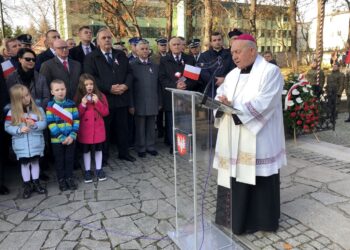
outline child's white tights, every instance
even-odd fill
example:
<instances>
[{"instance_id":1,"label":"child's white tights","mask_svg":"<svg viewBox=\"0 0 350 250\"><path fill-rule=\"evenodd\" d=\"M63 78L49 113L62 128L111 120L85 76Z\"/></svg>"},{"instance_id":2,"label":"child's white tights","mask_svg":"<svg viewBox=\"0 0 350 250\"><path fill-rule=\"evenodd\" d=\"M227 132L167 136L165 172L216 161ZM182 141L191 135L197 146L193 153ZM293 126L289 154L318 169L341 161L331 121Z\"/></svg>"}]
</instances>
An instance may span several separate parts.
<instances>
[{"instance_id":1,"label":"child's white tights","mask_svg":"<svg viewBox=\"0 0 350 250\"><path fill-rule=\"evenodd\" d=\"M24 183L25 182L31 181L30 180L31 175L33 180L37 180L39 177L40 168L39 167L39 159L35 160L26 164L21 164L21 172Z\"/></svg>"},{"instance_id":2,"label":"child's white tights","mask_svg":"<svg viewBox=\"0 0 350 250\"><path fill-rule=\"evenodd\" d=\"M91 168L91 151L87 152L89 153L84 153L83 156L84 163L85 169L85 171L89 171ZM95 151L95 156L96 170L100 170L102 166L102 151Z\"/></svg>"}]
</instances>

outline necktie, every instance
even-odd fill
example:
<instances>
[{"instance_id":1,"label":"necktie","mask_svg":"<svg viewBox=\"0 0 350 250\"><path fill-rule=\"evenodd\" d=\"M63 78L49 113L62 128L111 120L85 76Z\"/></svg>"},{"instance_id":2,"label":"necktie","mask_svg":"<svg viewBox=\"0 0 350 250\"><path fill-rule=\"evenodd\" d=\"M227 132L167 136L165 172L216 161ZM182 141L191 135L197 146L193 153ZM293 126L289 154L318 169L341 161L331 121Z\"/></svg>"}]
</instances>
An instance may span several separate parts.
<instances>
[{"instance_id":1,"label":"necktie","mask_svg":"<svg viewBox=\"0 0 350 250\"><path fill-rule=\"evenodd\" d=\"M108 63L111 65L113 64L113 60L110 55L111 53L110 52L106 52L105 55Z\"/></svg>"},{"instance_id":2,"label":"necktie","mask_svg":"<svg viewBox=\"0 0 350 250\"><path fill-rule=\"evenodd\" d=\"M179 57L177 54L176 56L175 59L176 57L176 62L179 63L180 62Z\"/></svg>"},{"instance_id":3,"label":"necktie","mask_svg":"<svg viewBox=\"0 0 350 250\"><path fill-rule=\"evenodd\" d=\"M63 62L64 69L67 71L69 71L68 68L68 63L65 59Z\"/></svg>"},{"instance_id":4,"label":"necktie","mask_svg":"<svg viewBox=\"0 0 350 250\"><path fill-rule=\"evenodd\" d=\"M90 52L90 47L86 46L88 47L85 47L85 55L89 54Z\"/></svg>"}]
</instances>

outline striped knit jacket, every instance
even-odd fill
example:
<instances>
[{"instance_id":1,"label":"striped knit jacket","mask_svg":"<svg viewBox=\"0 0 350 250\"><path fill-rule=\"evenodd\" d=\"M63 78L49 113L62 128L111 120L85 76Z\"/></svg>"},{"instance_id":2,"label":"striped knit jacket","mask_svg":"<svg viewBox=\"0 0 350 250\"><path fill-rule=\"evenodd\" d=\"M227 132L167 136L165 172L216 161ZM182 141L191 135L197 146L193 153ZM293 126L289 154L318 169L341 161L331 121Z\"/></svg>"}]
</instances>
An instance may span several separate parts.
<instances>
[{"instance_id":1,"label":"striped knit jacket","mask_svg":"<svg viewBox=\"0 0 350 250\"><path fill-rule=\"evenodd\" d=\"M57 101L53 98L48 104L46 110L46 114L48 127L50 131L51 143L62 143L69 135L72 139L76 140L77 134L79 127L79 123L80 123L78 110L75 104L72 100L66 99L63 101Z\"/></svg>"}]
</instances>

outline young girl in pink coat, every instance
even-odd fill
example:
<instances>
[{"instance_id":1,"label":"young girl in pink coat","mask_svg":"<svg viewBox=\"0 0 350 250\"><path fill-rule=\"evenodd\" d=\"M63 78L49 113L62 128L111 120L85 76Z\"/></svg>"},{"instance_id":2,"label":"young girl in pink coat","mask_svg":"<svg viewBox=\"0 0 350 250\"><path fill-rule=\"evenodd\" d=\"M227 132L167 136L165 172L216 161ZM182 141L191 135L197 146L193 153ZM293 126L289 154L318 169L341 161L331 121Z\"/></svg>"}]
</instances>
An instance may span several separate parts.
<instances>
[{"instance_id":1,"label":"young girl in pink coat","mask_svg":"<svg viewBox=\"0 0 350 250\"><path fill-rule=\"evenodd\" d=\"M105 95L98 90L95 80L90 74L82 74L80 77L76 97L75 99L79 110L80 124L78 134L78 142L82 144L83 157L85 169L84 182L87 183L92 183L91 164L91 152L95 151L95 157L96 175L99 181L103 181L107 179L102 169L102 145L106 138L105 127L103 118L109 114L108 103Z\"/></svg>"}]
</instances>

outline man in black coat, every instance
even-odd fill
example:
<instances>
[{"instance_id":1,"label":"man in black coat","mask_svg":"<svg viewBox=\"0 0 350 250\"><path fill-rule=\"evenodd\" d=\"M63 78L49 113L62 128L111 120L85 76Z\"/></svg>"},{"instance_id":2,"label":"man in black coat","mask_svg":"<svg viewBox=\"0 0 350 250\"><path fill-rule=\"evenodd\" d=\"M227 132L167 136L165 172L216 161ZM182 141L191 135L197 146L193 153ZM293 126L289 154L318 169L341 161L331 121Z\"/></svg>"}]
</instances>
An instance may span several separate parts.
<instances>
[{"instance_id":1,"label":"man in black coat","mask_svg":"<svg viewBox=\"0 0 350 250\"><path fill-rule=\"evenodd\" d=\"M52 30L54 29L47 31L45 38L46 38L45 42L48 47L48 49L44 51L37 56L36 61L35 69L39 72L41 67L41 64L46 61L55 57L55 51L53 45L54 41L58 39L60 39L60 35L57 30Z\"/></svg>"},{"instance_id":2,"label":"man in black coat","mask_svg":"<svg viewBox=\"0 0 350 250\"><path fill-rule=\"evenodd\" d=\"M69 55L72 59L81 63L82 69L83 67L83 63L86 55L93 51L96 47L92 44L92 32L89 26L83 26L79 28L79 35L80 41L79 45L69 50Z\"/></svg>"},{"instance_id":3,"label":"man in black coat","mask_svg":"<svg viewBox=\"0 0 350 250\"><path fill-rule=\"evenodd\" d=\"M198 63L202 63L203 67L208 68L202 70L200 76L203 83L203 88L209 84L207 91L207 95L214 98L216 94L216 90L223 82L225 77L235 66L233 62L231 54L229 50L224 49L223 44L223 40L222 35L218 32L213 32L211 36L210 43L210 49L207 51L201 54ZM216 62L220 63L221 67L217 70L218 64L213 67L208 67L208 64L212 64ZM213 89L212 83L215 87Z\"/></svg>"},{"instance_id":4,"label":"man in black coat","mask_svg":"<svg viewBox=\"0 0 350 250\"><path fill-rule=\"evenodd\" d=\"M197 90L197 82L190 79L182 80L177 77L175 73L179 73L183 74L185 64L191 65L195 65L194 57L182 53L182 43L181 39L177 37L173 37L169 42L169 47L170 51L168 55L160 59L159 72L159 81L161 85L162 91L163 108L165 113L165 121L166 133L167 139L171 146L170 151L171 154L173 150L172 145L173 140L172 139L173 122L172 119L172 104L171 93L164 88L175 88L185 90Z\"/></svg>"},{"instance_id":5,"label":"man in black coat","mask_svg":"<svg viewBox=\"0 0 350 250\"><path fill-rule=\"evenodd\" d=\"M84 62L84 72L88 73L94 76L98 87L106 96L108 101L110 114L105 120L105 125L107 138L103 152L103 156L105 164L108 158L108 153L111 133L115 132L117 137L117 143L119 154L119 158L128 161L133 161L137 160L128 153L128 125L127 121L128 113L128 108L130 104L130 98L129 89L131 89L133 78L128 59L123 51L112 49L112 36L110 32L107 28L101 28L97 34L97 42L100 47L87 55Z\"/></svg>"}]
</instances>

